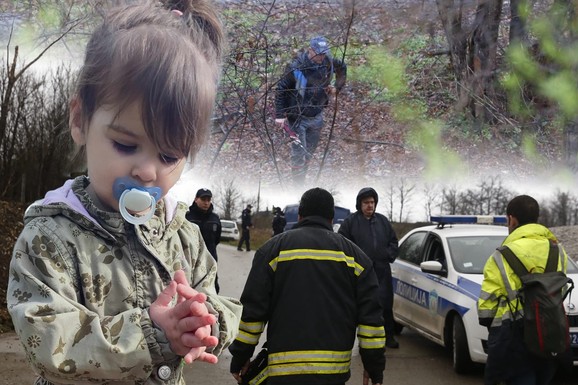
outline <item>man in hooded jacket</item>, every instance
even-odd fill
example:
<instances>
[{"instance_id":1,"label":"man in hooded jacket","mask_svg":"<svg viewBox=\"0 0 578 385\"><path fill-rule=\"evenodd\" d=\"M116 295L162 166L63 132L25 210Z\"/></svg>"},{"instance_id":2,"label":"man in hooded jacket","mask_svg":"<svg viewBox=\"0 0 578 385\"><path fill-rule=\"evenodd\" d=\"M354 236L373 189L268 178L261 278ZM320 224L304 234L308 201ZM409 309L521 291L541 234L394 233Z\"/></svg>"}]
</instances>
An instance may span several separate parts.
<instances>
[{"instance_id":1,"label":"man in hooded jacket","mask_svg":"<svg viewBox=\"0 0 578 385\"><path fill-rule=\"evenodd\" d=\"M201 188L197 192L193 203L186 214L186 219L195 224L199 227L204 241L208 250L215 260L218 261L217 246L220 242L222 229L219 216L213 212L212 193L209 189ZM215 282L215 287L218 294L219 288L218 280L216 277Z\"/></svg>"},{"instance_id":2,"label":"man in hooded jacket","mask_svg":"<svg viewBox=\"0 0 578 385\"><path fill-rule=\"evenodd\" d=\"M367 187L360 190L356 199L356 207L357 211L346 218L339 228L339 233L351 240L358 246L372 259L379 283L380 296L382 300L384 315L384 325L386 336L386 346L390 348L398 348L399 344L394 336L393 301L393 289L390 263L394 262L398 254L398 239L389 220L383 215L375 212L378 201L378 194L373 188Z\"/></svg>"}]
</instances>

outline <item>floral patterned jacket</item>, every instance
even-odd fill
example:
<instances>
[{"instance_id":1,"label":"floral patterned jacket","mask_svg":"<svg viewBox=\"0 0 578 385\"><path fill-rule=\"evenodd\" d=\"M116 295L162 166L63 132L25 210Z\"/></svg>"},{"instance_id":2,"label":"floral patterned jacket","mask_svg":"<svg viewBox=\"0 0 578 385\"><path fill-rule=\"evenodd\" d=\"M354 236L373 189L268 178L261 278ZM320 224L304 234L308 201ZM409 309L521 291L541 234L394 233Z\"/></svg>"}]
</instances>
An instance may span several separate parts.
<instances>
[{"instance_id":1,"label":"floral patterned jacket","mask_svg":"<svg viewBox=\"0 0 578 385\"><path fill-rule=\"evenodd\" d=\"M78 177L57 190L48 193L44 199L30 206L25 215L25 226L14 248L10 269L7 301L14 325L32 366L39 376L35 384L105 383L124 384L183 384L181 357L172 352L164 333L152 323L148 311L151 304L168 284L176 271L183 268L192 287L207 294L209 311L217 316L217 322L212 333L219 338L219 344L212 352L217 355L233 341L238 329L241 307L237 300L217 295L213 286L218 267L205 246L198 228L185 219L187 204L172 202L166 197L158 202L154 217L143 225L132 225L123 220L119 213L104 212L94 205L85 189L89 182L86 177Z\"/></svg>"}]
</instances>

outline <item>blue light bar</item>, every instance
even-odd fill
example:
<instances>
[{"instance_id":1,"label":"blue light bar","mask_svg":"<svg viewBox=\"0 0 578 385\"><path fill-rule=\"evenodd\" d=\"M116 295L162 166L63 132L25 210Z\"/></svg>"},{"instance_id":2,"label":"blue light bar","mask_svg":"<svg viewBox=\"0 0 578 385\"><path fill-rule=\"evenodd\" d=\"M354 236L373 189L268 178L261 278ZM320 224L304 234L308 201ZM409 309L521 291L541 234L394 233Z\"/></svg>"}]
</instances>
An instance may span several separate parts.
<instances>
[{"instance_id":1,"label":"blue light bar","mask_svg":"<svg viewBox=\"0 0 578 385\"><path fill-rule=\"evenodd\" d=\"M430 216L430 221L434 223L445 224L482 224L507 225L507 217L502 215L439 215L435 216Z\"/></svg>"}]
</instances>

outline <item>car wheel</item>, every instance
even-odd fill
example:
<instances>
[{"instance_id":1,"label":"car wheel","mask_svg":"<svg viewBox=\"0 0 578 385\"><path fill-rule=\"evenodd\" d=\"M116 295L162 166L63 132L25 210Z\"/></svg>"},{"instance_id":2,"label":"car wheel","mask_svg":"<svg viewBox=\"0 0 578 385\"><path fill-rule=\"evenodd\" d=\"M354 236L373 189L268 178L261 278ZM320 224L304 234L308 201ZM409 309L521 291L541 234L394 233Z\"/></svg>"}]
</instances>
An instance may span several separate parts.
<instances>
[{"instance_id":1,"label":"car wheel","mask_svg":"<svg viewBox=\"0 0 578 385\"><path fill-rule=\"evenodd\" d=\"M453 327L452 338L453 348L452 350L454 371L459 374L464 374L469 373L472 369L473 363L470 356L465 328L459 315L455 315L453 319Z\"/></svg>"},{"instance_id":2,"label":"car wheel","mask_svg":"<svg viewBox=\"0 0 578 385\"><path fill-rule=\"evenodd\" d=\"M403 325L399 323L394 321L394 333L397 335L401 334L402 331L404 327Z\"/></svg>"}]
</instances>

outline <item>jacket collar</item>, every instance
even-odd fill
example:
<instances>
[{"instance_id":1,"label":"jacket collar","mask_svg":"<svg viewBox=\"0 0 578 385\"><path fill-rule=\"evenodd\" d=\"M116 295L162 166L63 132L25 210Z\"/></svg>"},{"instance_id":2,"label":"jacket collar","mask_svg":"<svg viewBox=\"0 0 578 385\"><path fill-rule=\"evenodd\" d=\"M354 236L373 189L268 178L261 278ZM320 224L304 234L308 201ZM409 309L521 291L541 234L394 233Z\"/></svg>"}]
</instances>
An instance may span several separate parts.
<instances>
[{"instance_id":1,"label":"jacket collar","mask_svg":"<svg viewBox=\"0 0 578 385\"><path fill-rule=\"evenodd\" d=\"M327 229L333 231L332 225L327 219L320 216L308 216L299 221L298 223L293 226L293 229L304 227L322 227Z\"/></svg>"}]
</instances>

